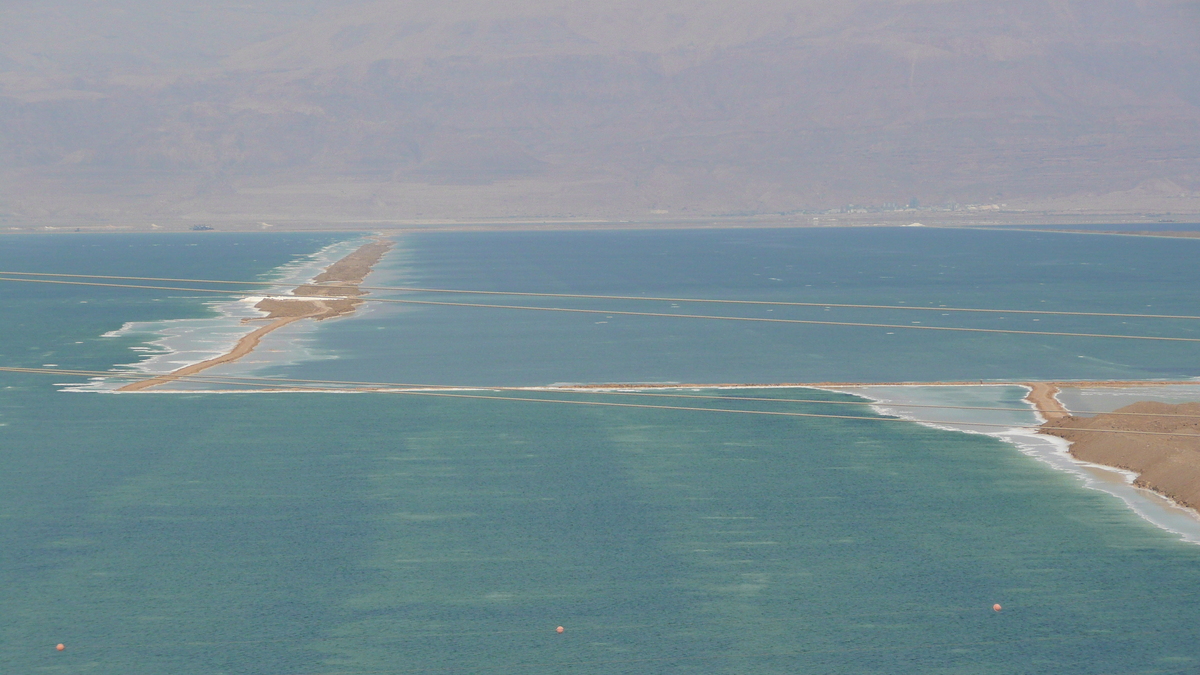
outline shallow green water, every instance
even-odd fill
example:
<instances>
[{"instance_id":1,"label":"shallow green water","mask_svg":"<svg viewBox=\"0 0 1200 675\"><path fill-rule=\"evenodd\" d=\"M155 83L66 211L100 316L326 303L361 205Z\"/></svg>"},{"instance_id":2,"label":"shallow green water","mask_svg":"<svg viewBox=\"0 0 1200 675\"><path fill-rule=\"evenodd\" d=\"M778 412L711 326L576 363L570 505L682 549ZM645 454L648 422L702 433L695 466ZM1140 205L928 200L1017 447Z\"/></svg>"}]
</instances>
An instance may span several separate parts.
<instances>
[{"instance_id":1,"label":"shallow green water","mask_svg":"<svg viewBox=\"0 0 1200 675\"><path fill-rule=\"evenodd\" d=\"M2 565L4 580L3 652L14 672L80 673L653 672L739 673L840 672L1194 672L1200 663L1199 612L1191 592L1200 580L1200 547L1177 542L1102 493L1087 491L998 441L913 426L478 401L428 400L381 395L74 396L27 390L20 410L6 409Z\"/></svg>"},{"instance_id":2,"label":"shallow green water","mask_svg":"<svg viewBox=\"0 0 1200 675\"><path fill-rule=\"evenodd\" d=\"M370 394L107 395L63 393L43 376L3 374L0 385L0 657L6 672L123 674L510 673L1191 673L1200 668L1200 607L1191 596L1200 578L1200 549L1148 524L1110 495L1091 490L997 440L908 424ZM101 368L127 361L135 337L98 338L127 321L204 316L203 299L115 289L8 287L5 303L22 319L0 325L0 352L9 364ZM196 276L217 259L226 278L248 279L333 239L208 240L207 253L148 258L135 237L130 255L69 258L54 247L86 240L36 240L25 250L4 239L0 257L35 266L108 260L108 268ZM748 403L721 406L845 414L843 406ZM388 315L380 312L334 325L345 336ZM743 396L797 396L797 391L740 391ZM848 400L844 395L805 391L803 397Z\"/></svg>"}]
</instances>

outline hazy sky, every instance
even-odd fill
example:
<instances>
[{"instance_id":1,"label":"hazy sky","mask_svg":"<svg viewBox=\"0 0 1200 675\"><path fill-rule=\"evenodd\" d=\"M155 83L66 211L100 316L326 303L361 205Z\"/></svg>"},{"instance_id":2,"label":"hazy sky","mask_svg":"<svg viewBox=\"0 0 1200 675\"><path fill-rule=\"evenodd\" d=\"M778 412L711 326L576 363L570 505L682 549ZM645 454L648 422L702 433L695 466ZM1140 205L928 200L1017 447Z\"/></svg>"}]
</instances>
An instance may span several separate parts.
<instances>
[{"instance_id":1,"label":"hazy sky","mask_svg":"<svg viewBox=\"0 0 1200 675\"><path fill-rule=\"evenodd\" d=\"M365 217L634 214L656 211L696 214L787 212L856 204L1052 202L1066 204L1114 194L1133 200L1179 199L1200 189L1200 3L1163 0L1013 1L702 1L370 2L317 0L210 3L147 1L46 3L8 0L0 14L0 218L80 217L102 219L208 213L233 217L317 211Z\"/></svg>"}]
</instances>

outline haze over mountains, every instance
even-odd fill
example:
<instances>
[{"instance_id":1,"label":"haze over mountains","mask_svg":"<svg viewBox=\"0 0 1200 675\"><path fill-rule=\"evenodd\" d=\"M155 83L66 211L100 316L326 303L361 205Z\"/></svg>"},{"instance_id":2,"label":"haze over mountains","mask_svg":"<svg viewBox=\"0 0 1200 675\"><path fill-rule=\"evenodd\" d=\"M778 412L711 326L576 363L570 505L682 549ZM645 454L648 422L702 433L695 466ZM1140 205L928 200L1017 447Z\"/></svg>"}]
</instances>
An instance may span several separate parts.
<instances>
[{"instance_id":1,"label":"haze over mountains","mask_svg":"<svg viewBox=\"0 0 1200 675\"><path fill-rule=\"evenodd\" d=\"M1062 210L1200 212L1200 2L1176 0L859 1L549 0L490 2L479 0L355 2L350 0L252 1L207 4L161 1L39 3L9 0L0 11L0 219L16 222L363 220L397 221L444 218L689 216L813 212L849 205L965 204Z\"/></svg>"}]
</instances>

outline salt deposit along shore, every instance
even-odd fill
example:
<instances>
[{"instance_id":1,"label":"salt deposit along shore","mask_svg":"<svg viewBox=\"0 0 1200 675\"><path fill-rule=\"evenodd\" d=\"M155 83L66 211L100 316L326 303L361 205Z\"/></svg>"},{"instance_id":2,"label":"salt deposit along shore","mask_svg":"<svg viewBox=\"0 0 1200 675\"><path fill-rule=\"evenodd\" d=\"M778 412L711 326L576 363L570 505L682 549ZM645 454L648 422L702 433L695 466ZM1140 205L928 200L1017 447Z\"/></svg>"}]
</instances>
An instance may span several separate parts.
<instances>
[{"instance_id":1,"label":"salt deposit along shore","mask_svg":"<svg viewBox=\"0 0 1200 675\"><path fill-rule=\"evenodd\" d=\"M1066 453L1080 464L1115 469L1135 486L1164 498L1161 504L1150 503L1115 486L1101 487L1129 503L1135 511L1157 525L1184 535L1189 541L1195 541L1195 524L1200 506L1200 402L1174 404L1145 400L1113 410L1102 405L1098 410L1070 409L1057 397L1063 389L1097 392L1115 392L1148 399L1161 396L1171 400L1185 400L1195 394L1196 381L1100 381L983 383L978 382L881 383L831 383L784 385L584 385L570 388L589 390L712 388L739 389L744 388L811 387L843 392L873 398L883 389L945 389L1006 386L1020 386L1028 390L1024 398L1044 423L1021 434L995 432L995 420L982 426L963 416L951 414L955 405L970 405L965 401L949 404L930 420L902 404L885 412L918 422L993 435L1023 447L1035 436L1050 437L1066 447ZM1096 482L1095 476L1087 476L1090 485ZM1178 389L1165 397L1163 390ZM1144 432L1128 434L1112 433L1120 431ZM927 402L924 408L940 408ZM1013 423L1014 431L1025 424ZM992 414L981 409L984 418ZM1052 461L1058 469L1064 466Z\"/></svg>"},{"instance_id":2,"label":"salt deposit along shore","mask_svg":"<svg viewBox=\"0 0 1200 675\"><path fill-rule=\"evenodd\" d=\"M1069 441L1068 453L1077 460L1130 472L1136 475L1132 485L1157 493L1186 508L1200 511L1200 403L1171 404L1154 401L1141 401L1092 416L1074 416L1057 397L1061 387L1056 383L1036 382L1027 384L1030 390L1026 398L1046 421L1038 432ZM1108 383L1108 386L1128 386L1128 383ZM1123 435L1120 431L1138 432Z\"/></svg>"},{"instance_id":3,"label":"salt deposit along shore","mask_svg":"<svg viewBox=\"0 0 1200 675\"><path fill-rule=\"evenodd\" d=\"M266 312L266 316L245 321L265 321L270 322L242 337L229 352L203 362L192 364L169 373L134 382L118 388L117 392L131 392L144 390L184 378L216 366L236 361L251 353L267 334L302 319L322 320L351 314L365 301L359 298L364 292L359 287L374 267L394 244L391 240L377 239L363 246L332 264L310 282L293 289L291 296L264 298L255 305L256 309Z\"/></svg>"},{"instance_id":4,"label":"salt deposit along shore","mask_svg":"<svg viewBox=\"0 0 1200 675\"><path fill-rule=\"evenodd\" d=\"M1071 442L1069 453L1079 460L1116 468L1137 474L1133 484L1160 494L1185 507L1200 511L1200 403L1169 404L1145 401L1123 407L1111 413L1104 413L1091 417L1065 416L1047 421L1040 429L1041 433L1057 436ZM1143 432L1138 434L1113 433L1121 431ZM1144 432L1152 432L1165 435L1151 435Z\"/></svg>"}]
</instances>

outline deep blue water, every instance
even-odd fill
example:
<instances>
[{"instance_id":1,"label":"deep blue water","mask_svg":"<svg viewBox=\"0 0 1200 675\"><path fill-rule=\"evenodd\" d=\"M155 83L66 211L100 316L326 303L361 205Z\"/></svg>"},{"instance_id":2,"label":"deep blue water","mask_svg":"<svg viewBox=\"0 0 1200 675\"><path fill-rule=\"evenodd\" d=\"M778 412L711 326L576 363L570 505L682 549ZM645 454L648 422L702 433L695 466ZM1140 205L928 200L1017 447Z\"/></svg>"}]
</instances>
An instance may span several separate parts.
<instances>
[{"instance_id":1,"label":"deep blue water","mask_svg":"<svg viewBox=\"0 0 1200 675\"><path fill-rule=\"evenodd\" d=\"M1200 549L1144 522L1120 502L993 439L899 423L370 394L219 394L113 395L62 392L45 376L0 374L0 661L21 673L791 673L1193 673L1200 667L1200 608L1191 598L1200 576ZM449 287L803 298L998 306L1135 307L1189 312L1190 248L1110 248L1059 235L939 233L829 231L810 239L778 232L497 235L425 235L403 239L405 253L381 277ZM956 339L831 327L771 331L677 319L605 324L503 310L380 308L303 334L333 358L276 368L276 372L521 383L574 379L786 380L814 371L848 379L857 373L1004 373L1028 357L1023 373L1163 372L1185 377L1190 351L1164 353L1162 345L972 337L973 356L958 355ZM126 322L204 317L208 298L176 293L16 284L6 287L5 306L18 320L0 324L0 354L8 364L100 368L131 361L136 337L99 338ZM338 239L311 235L113 237L1 238L0 268L250 279ZM722 406L841 414L844 406L730 401ZM762 390L741 395L853 400L820 391ZM1042 253L1029 252L1029 237L1047 237ZM1034 278L1004 270L1003 257L1028 273ZM737 355L703 350L737 345Z\"/></svg>"}]
</instances>

